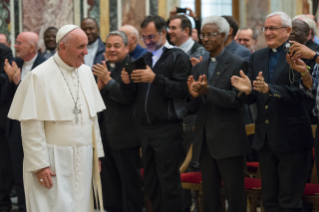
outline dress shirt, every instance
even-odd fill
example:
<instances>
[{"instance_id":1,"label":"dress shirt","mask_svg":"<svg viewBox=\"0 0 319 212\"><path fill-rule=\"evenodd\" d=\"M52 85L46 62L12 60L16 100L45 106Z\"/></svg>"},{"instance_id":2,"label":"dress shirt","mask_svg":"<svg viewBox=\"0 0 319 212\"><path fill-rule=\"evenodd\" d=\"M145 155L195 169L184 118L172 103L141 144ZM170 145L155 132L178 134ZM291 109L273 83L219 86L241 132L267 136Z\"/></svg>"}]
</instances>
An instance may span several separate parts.
<instances>
[{"instance_id":1,"label":"dress shirt","mask_svg":"<svg viewBox=\"0 0 319 212\"><path fill-rule=\"evenodd\" d=\"M178 48L182 50L187 54L189 54L189 52L194 44L196 42L190 37L189 39L180 46L177 46Z\"/></svg>"},{"instance_id":2,"label":"dress shirt","mask_svg":"<svg viewBox=\"0 0 319 212\"><path fill-rule=\"evenodd\" d=\"M96 55L99 45L99 40L98 38L95 42L90 45L87 46L88 54L84 56L84 58L85 64L92 68L94 64L94 59Z\"/></svg>"},{"instance_id":3,"label":"dress shirt","mask_svg":"<svg viewBox=\"0 0 319 212\"><path fill-rule=\"evenodd\" d=\"M319 65L317 64L315 64L314 68L312 73L313 85L309 90L304 86L302 82L302 78L301 78L299 87L305 94L311 98L316 100L316 103L312 111L314 116L317 117L319 117Z\"/></svg>"},{"instance_id":4,"label":"dress shirt","mask_svg":"<svg viewBox=\"0 0 319 212\"><path fill-rule=\"evenodd\" d=\"M142 47L138 44L137 44L133 51L128 54L135 59L138 59L144 55L147 51L147 50Z\"/></svg>"},{"instance_id":5,"label":"dress shirt","mask_svg":"<svg viewBox=\"0 0 319 212\"><path fill-rule=\"evenodd\" d=\"M21 80L23 80L23 79L27 74L31 72L33 65L38 55L37 53L36 56L29 61L24 61L23 64L21 74Z\"/></svg>"},{"instance_id":6,"label":"dress shirt","mask_svg":"<svg viewBox=\"0 0 319 212\"><path fill-rule=\"evenodd\" d=\"M47 59L54 55L56 51L55 50L55 49L51 50L46 50L40 55Z\"/></svg>"},{"instance_id":7,"label":"dress shirt","mask_svg":"<svg viewBox=\"0 0 319 212\"><path fill-rule=\"evenodd\" d=\"M163 47L170 49L175 47L171 45L170 45L167 40L166 42L162 47L157 50L153 52L150 52L153 54L152 59L152 67L154 67L157 61L158 61L162 54L164 50L163 48L165 48Z\"/></svg>"},{"instance_id":8,"label":"dress shirt","mask_svg":"<svg viewBox=\"0 0 319 212\"><path fill-rule=\"evenodd\" d=\"M220 60L225 50L223 48L222 52L215 57L211 58L209 62L208 69L208 81L211 81L213 74L217 66L218 62L218 60Z\"/></svg>"},{"instance_id":9,"label":"dress shirt","mask_svg":"<svg viewBox=\"0 0 319 212\"><path fill-rule=\"evenodd\" d=\"M271 79L271 77L276 66L279 58L282 52L284 52L283 49L283 47L285 43L279 47L275 49L271 49L269 59L269 79Z\"/></svg>"}]
</instances>

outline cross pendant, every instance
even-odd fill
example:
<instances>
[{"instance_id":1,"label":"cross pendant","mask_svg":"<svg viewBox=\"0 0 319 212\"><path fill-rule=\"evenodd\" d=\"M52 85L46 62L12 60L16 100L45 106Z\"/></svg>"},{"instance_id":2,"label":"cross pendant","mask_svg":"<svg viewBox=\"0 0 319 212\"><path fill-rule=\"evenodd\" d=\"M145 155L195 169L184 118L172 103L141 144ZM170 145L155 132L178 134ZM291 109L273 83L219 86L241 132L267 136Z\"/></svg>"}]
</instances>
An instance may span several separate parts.
<instances>
[{"instance_id":1,"label":"cross pendant","mask_svg":"<svg viewBox=\"0 0 319 212\"><path fill-rule=\"evenodd\" d=\"M75 121L77 124L79 120L78 116L81 112L81 111L79 108L78 110L77 103L74 108L73 112L75 116Z\"/></svg>"}]
</instances>

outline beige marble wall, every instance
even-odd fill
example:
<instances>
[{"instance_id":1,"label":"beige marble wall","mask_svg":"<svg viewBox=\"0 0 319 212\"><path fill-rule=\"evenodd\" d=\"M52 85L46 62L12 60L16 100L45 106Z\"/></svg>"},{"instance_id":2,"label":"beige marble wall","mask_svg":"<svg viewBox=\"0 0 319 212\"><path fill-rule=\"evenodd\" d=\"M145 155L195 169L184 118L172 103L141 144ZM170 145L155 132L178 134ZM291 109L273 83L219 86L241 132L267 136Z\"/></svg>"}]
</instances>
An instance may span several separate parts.
<instances>
[{"instance_id":1,"label":"beige marble wall","mask_svg":"<svg viewBox=\"0 0 319 212\"><path fill-rule=\"evenodd\" d=\"M22 4L23 18L23 31L30 31L34 32L38 34L40 39L40 47L44 48L43 36L46 29L51 26L58 28L66 24L74 24L73 0L40 0L42 1L36 0L23 0Z\"/></svg>"}]
</instances>

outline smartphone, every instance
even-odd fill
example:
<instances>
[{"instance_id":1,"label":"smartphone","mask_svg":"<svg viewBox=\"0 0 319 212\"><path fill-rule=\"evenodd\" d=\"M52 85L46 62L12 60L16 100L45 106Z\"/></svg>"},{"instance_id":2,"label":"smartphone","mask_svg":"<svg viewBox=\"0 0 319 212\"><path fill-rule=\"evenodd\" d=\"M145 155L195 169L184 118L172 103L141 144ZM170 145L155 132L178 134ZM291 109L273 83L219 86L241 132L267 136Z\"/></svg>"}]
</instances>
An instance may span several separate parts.
<instances>
[{"instance_id":1,"label":"smartphone","mask_svg":"<svg viewBox=\"0 0 319 212\"><path fill-rule=\"evenodd\" d=\"M146 64L143 57L142 57L137 60L133 62L127 63L126 63L124 67L126 71L127 71L130 76L131 74L134 70L141 69L146 69Z\"/></svg>"},{"instance_id":2,"label":"smartphone","mask_svg":"<svg viewBox=\"0 0 319 212\"><path fill-rule=\"evenodd\" d=\"M182 8L176 7L177 11L177 13L185 13L186 15L186 8Z\"/></svg>"}]
</instances>

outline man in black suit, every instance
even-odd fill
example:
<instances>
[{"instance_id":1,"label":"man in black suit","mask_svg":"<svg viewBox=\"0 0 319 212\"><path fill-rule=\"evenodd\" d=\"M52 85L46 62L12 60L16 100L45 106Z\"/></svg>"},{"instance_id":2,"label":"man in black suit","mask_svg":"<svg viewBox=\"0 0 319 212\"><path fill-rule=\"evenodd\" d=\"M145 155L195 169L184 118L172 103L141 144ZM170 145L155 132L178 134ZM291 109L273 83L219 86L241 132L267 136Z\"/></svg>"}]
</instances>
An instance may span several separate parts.
<instances>
[{"instance_id":1,"label":"man in black suit","mask_svg":"<svg viewBox=\"0 0 319 212\"><path fill-rule=\"evenodd\" d=\"M11 200L9 194L11 188L13 184L13 175L10 155L10 151L7 139L5 135L5 124L7 119L7 115L11 104L4 102L0 101L0 212L9 212L11 209ZM4 64L6 58L10 64L13 58L11 49L4 44L0 44L0 91L1 93L1 88L6 78L4 70Z\"/></svg>"},{"instance_id":2,"label":"man in black suit","mask_svg":"<svg viewBox=\"0 0 319 212\"><path fill-rule=\"evenodd\" d=\"M45 61L45 58L37 54L38 50L38 44L39 40L38 35L32 32L22 32L17 36L16 42L14 46L16 51L17 58L14 59L15 62L12 62L12 66L7 61L5 64L6 79L2 87L1 92L1 101L11 104L12 100L21 80L33 69L40 64ZM14 175L15 186L17 191L18 197L18 201L19 211L22 212L26 211L24 190L23 183L23 150L22 146L21 133L20 122L9 119L7 119L6 123L5 132L8 139L9 144L11 152L11 157Z\"/></svg>"},{"instance_id":3,"label":"man in black suit","mask_svg":"<svg viewBox=\"0 0 319 212\"><path fill-rule=\"evenodd\" d=\"M283 49L291 32L292 28L291 19L284 12L275 12L267 16L263 29L268 47L257 51L250 57L248 77L241 71L241 77L232 77L231 81L233 86L242 91L240 98L245 102L249 104L257 102L257 113L256 128L252 147L258 151L262 185L262 199L263 205L266 211L302 211L302 196L308 175L311 162L311 148L313 145L313 140L310 120L304 102L305 97L299 88L300 74L290 68L286 60L286 53ZM254 80L252 85L250 80Z\"/></svg>"},{"instance_id":4,"label":"man in black suit","mask_svg":"<svg viewBox=\"0 0 319 212\"><path fill-rule=\"evenodd\" d=\"M203 207L205 212L218 211L222 212L221 197L222 180L224 183L229 212L245 212L244 176L244 155L248 154L250 151L240 110L242 103L237 97L238 91L231 85L230 78L234 75L239 75L240 70L248 71L248 62L234 55L224 48L224 42L229 31L229 25L225 19L219 16L212 16L205 18L202 22L201 38L204 47L210 54L210 58L202 61L192 68L193 75L188 78L188 87L190 94L188 101L188 108L193 111L197 111L197 119L195 127L195 138L197 138L194 148L201 148L200 161L200 166L202 174L203 186Z\"/></svg>"},{"instance_id":5,"label":"man in black suit","mask_svg":"<svg viewBox=\"0 0 319 212\"><path fill-rule=\"evenodd\" d=\"M166 40L167 28L165 20L159 16L151 15L145 18L141 24L141 35L147 47L148 51L143 57L147 65L145 69L134 70L130 76L126 71L122 71L121 79L123 80L122 89L125 94L126 98L136 98L135 116L140 120L141 125L142 137L141 144L142 144L144 168L144 184L150 198L154 212L184 212L182 198L183 198L179 171L179 167L183 151L182 142L182 120L187 112L184 101L188 93L187 88L187 78L190 74L191 70L191 64L188 56L181 50L170 45Z\"/></svg>"},{"instance_id":6,"label":"man in black suit","mask_svg":"<svg viewBox=\"0 0 319 212\"><path fill-rule=\"evenodd\" d=\"M121 73L126 63L132 62L133 59L128 55L128 39L125 33L121 31L110 32L106 40L106 56L108 59L108 63L103 62L103 65L99 64L93 66L93 72L98 78L98 85L105 104L108 109L103 112L104 120L100 125L105 156L102 160L102 170L101 175L104 203L105 209L110 212L142 212L142 180L140 170L140 156L139 151L140 143L138 122L134 116L134 106L133 102L128 102L123 96L120 85L121 81Z\"/></svg>"}]
</instances>

